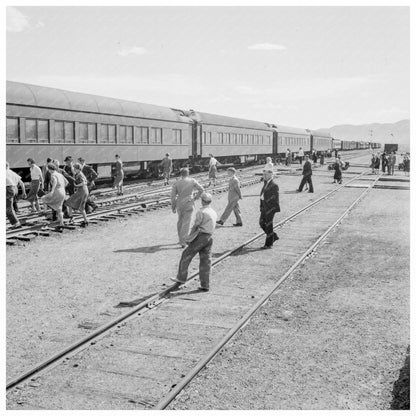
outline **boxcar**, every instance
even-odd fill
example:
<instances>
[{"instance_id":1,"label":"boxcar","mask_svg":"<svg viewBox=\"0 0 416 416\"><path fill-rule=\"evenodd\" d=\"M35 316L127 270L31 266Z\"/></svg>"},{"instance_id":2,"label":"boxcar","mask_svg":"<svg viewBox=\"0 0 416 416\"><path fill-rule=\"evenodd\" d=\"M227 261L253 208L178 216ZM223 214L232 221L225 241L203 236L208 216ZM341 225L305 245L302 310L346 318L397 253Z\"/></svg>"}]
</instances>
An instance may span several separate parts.
<instances>
[{"instance_id":1,"label":"boxcar","mask_svg":"<svg viewBox=\"0 0 416 416\"><path fill-rule=\"evenodd\" d=\"M341 150L341 141L342 140L338 139L333 138L332 147L333 150Z\"/></svg>"},{"instance_id":2,"label":"boxcar","mask_svg":"<svg viewBox=\"0 0 416 416\"><path fill-rule=\"evenodd\" d=\"M27 173L27 158L31 157L40 165L44 164L48 157L62 161L69 154L76 160L80 155L90 164L94 165L101 177L110 176L115 154L119 154L125 164L127 172L148 171L151 165L160 161L167 151L177 161L187 161L192 143L192 120L179 114L170 108L85 94L14 82L7 82L6 105L7 127L6 155L11 167L23 173Z\"/></svg>"}]
</instances>

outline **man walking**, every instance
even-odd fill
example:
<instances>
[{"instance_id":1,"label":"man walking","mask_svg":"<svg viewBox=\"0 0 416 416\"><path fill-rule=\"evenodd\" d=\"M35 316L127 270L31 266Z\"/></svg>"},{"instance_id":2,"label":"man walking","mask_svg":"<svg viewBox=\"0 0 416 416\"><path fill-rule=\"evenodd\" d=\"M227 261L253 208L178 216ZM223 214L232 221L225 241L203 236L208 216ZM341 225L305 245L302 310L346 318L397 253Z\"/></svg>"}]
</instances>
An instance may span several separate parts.
<instances>
[{"instance_id":1,"label":"man walking","mask_svg":"<svg viewBox=\"0 0 416 416\"><path fill-rule=\"evenodd\" d=\"M178 213L177 229L179 240L179 244L184 248L186 245L186 239L188 236L190 228L192 216L194 209L194 201L200 197L204 190L202 186L194 179L189 177L189 170L183 167L180 171L180 179L173 184L171 194L171 205L173 213Z\"/></svg>"},{"instance_id":2,"label":"man walking","mask_svg":"<svg viewBox=\"0 0 416 416\"><path fill-rule=\"evenodd\" d=\"M309 193L313 193L314 191L311 177L312 175L312 167L308 157L306 154L305 159L305 163L303 167L303 171L302 173L303 177L298 189L297 188L297 192L302 192L303 188L306 183L308 183L309 187Z\"/></svg>"},{"instance_id":3,"label":"man walking","mask_svg":"<svg viewBox=\"0 0 416 416\"><path fill-rule=\"evenodd\" d=\"M272 180L273 172L270 170L264 170L263 173L264 184L260 196L260 217L259 224L260 226L266 234L266 238L265 243L262 249L271 249L274 242L278 240L279 238L273 230L273 220L275 213L280 212L279 197L279 186Z\"/></svg>"},{"instance_id":4,"label":"man walking","mask_svg":"<svg viewBox=\"0 0 416 416\"><path fill-rule=\"evenodd\" d=\"M166 153L165 157L162 160L160 164L160 166L162 169L164 180L164 184L165 186L169 184L170 174L171 176L172 171L172 167L173 163L171 158L170 157L169 153Z\"/></svg>"},{"instance_id":5,"label":"man walking","mask_svg":"<svg viewBox=\"0 0 416 416\"><path fill-rule=\"evenodd\" d=\"M243 198L242 197L240 187L240 182L236 175L236 169L232 167L227 169L227 172L230 178L229 182L228 199L228 203L219 221L218 220L216 224L223 225L233 211L236 217L236 222L234 226L243 226L239 204L239 200Z\"/></svg>"},{"instance_id":6,"label":"man walking","mask_svg":"<svg viewBox=\"0 0 416 416\"><path fill-rule=\"evenodd\" d=\"M15 199L18 194L18 186L20 186L22 190L22 194L23 198L26 198L26 193L24 184L21 179L21 177L9 168L9 164L10 163L6 162L6 214L13 228L20 228L21 225L17 217L14 209L14 205Z\"/></svg>"},{"instance_id":7,"label":"man walking","mask_svg":"<svg viewBox=\"0 0 416 416\"><path fill-rule=\"evenodd\" d=\"M210 158L209 165L209 182L208 187L211 186L211 181L213 182L214 188L216 184L217 166L218 162L212 154L209 154Z\"/></svg>"},{"instance_id":8,"label":"man walking","mask_svg":"<svg viewBox=\"0 0 416 416\"><path fill-rule=\"evenodd\" d=\"M29 193L26 199L31 203L31 212L39 211L40 209L39 204L38 193L40 189L43 189L43 177L41 169L37 166L35 162L32 158L28 158L27 161L30 168L31 182Z\"/></svg>"},{"instance_id":9,"label":"man walking","mask_svg":"<svg viewBox=\"0 0 416 416\"><path fill-rule=\"evenodd\" d=\"M180 284L185 283L187 279L189 266L195 255L199 253L200 261L199 268L200 290L209 291L211 268L211 250L213 242L212 236L214 232L217 215L210 205L213 197L208 193L203 192L201 196L202 207L196 214L195 222L187 241L189 245L183 252L180 261L176 279L170 279Z\"/></svg>"},{"instance_id":10,"label":"man walking","mask_svg":"<svg viewBox=\"0 0 416 416\"><path fill-rule=\"evenodd\" d=\"M95 184L95 179L99 176L91 166L86 164L84 159L80 156L78 159L79 164L81 165L82 171L87 180L87 186L89 193L88 199L87 200L85 209L87 214L94 212L98 207L91 199L90 194L91 196L91 190L94 188Z\"/></svg>"},{"instance_id":11,"label":"man walking","mask_svg":"<svg viewBox=\"0 0 416 416\"><path fill-rule=\"evenodd\" d=\"M300 147L299 149L298 156L300 165L301 163L302 165L302 163L304 156L304 152L302 147Z\"/></svg>"},{"instance_id":12,"label":"man walking","mask_svg":"<svg viewBox=\"0 0 416 416\"><path fill-rule=\"evenodd\" d=\"M396 163L396 157L395 152L391 152L389 156L388 157L388 175L394 175L394 166Z\"/></svg>"}]
</instances>

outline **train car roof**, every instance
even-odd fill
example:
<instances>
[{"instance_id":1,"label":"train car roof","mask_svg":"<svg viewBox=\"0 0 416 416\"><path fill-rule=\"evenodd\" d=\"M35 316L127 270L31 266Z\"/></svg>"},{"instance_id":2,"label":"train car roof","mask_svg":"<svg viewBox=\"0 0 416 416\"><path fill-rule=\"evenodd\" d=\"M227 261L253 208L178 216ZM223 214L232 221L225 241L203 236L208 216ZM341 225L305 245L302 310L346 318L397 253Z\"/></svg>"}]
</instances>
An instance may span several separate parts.
<instances>
[{"instance_id":1,"label":"train car roof","mask_svg":"<svg viewBox=\"0 0 416 416\"><path fill-rule=\"evenodd\" d=\"M193 118L199 122L203 124L207 124L223 126L236 127L249 128L265 130L271 130L265 122L262 122L231 117L201 112L195 111L189 111L189 117Z\"/></svg>"},{"instance_id":2,"label":"train car roof","mask_svg":"<svg viewBox=\"0 0 416 416\"><path fill-rule=\"evenodd\" d=\"M7 104L23 105L64 110L134 117L171 121L192 122L186 117L182 116L170 108L166 107L106 97L63 90L59 89L11 81L7 81L6 86L6 100Z\"/></svg>"},{"instance_id":3,"label":"train car roof","mask_svg":"<svg viewBox=\"0 0 416 416\"><path fill-rule=\"evenodd\" d=\"M306 129L295 127L280 125L275 125L277 126L273 128L279 133L285 133L298 134L309 135L309 133Z\"/></svg>"},{"instance_id":4,"label":"train car roof","mask_svg":"<svg viewBox=\"0 0 416 416\"><path fill-rule=\"evenodd\" d=\"M323 137L328 138L332 138L331 134L329 130L309 130L312 135L315 136Z\"/></svg>"}]
</instances>

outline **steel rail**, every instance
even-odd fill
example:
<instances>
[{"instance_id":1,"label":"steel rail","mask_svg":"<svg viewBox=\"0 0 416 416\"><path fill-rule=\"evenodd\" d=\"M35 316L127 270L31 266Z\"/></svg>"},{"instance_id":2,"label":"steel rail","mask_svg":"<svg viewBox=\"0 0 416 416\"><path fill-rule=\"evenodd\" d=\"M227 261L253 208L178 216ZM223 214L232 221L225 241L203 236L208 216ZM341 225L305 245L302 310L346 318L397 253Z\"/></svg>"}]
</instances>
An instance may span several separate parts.
<instances>
[{"instance_id":1,"label":"steel rail","mask_svg":"<svg viewBox=\"0 0 416 416\"><path fill-rule=\"evenodd\" d=\"M88 215L88 220L94 220L113 214L132 210L140 208L146 209L157 204L167 203L171 200L170 196L164 195L169 192L160 193L161 198L146 199L133 202L104 209ZM26 236L41 230L48 226L48 222L45 221L38 224L34 224L30 226L10 230L6 232L6 238L16 238L20 236ZM241 181L241 187L248 186L259 182L258 178L251 178L249 179L245 179ZM224 184L215 187L210 190L213 194L225 191L229 186ZM79 215L77 215L75 224L77 224L77 220L83 218ZM158 195L157 191L147 197L157 195Z\"/></svg>"},{"instance_id":2,"label":"steel rail","mask_svg":"<svg viewBox=\"0 0 416 416\"><path fill-rule=\"evenodd\" d=\"M130 311L123 314L100 327L93 332L31 368L31 369L7 382L6 387L6 391L11 389L24 382L33 376L38 375L45 370L50 369L52 365L84 348L90 342L140 311L153 308L155 304L162 300L167 300L167 296L174 290L178 289L178 284L173 284L160 292L150 297L136 306ZM274 229L282 226L289 221L341 189L361 176L367 171L364 171L344 184L339 186L296 212L275 225ZM214 266L251 243L263 236L264 231L244 242L237 247L227 252L212 262L212 266ZM199 272L195 272L194 274L190 275L185 284L185 285L199 276Z\"/></svg>"},{"instance_id":3,"label":"steel rail","mask_svg":"<svg viewBox=\"0 0 416 416\"><path fill-rule=\"evenodd\" d=\"M177 396L199 373L238 332L241 329L246 325L252 317L269 299L274 293L312 252L314 252L319 245L330 233L376 184L379 178L376 178L371 186L365 189L359 196L323 234L305 251L287 271L265 295L241 318L206 356L200 360L194 368L171 390L167 396L160 400L152 410L164 410Z\"/></svg>"}]
</instances>

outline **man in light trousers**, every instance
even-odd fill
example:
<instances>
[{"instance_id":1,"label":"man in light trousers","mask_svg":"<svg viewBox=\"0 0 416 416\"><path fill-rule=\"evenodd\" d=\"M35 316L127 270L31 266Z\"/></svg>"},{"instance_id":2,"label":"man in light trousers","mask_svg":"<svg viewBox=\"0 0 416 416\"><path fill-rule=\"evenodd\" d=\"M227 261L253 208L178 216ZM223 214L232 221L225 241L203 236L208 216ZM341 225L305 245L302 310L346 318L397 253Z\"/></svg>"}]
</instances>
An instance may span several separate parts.
<instances>
[{"instance_id":1,"label":"man in light trousers","mask_svg":"<svg viewBox=\"0 0 416 416\"><path fill-rule=\"evenodd\" d=\"M173 184L171 194L171 205L173 213L178 213L177 229L179 240L179 244L184 248L186 245L186 238L188 237L190 229L192 217L194 210L194 201L199 198L204 190L202 186L194 179L189 177L189 170L183 167L180 171L180 179Z\"/></svg>"},{"instance_id":2,"label":"man in light trousers","mask_svg":"<svg viewBox=\"0 0 416 416\"><path fill-rule=\"evenodd\" d=\"M240 187L240 182L236 176L236 169L231 167L227 169L227 172L230 177L229 184L228 199L228 203L219 221L216 223L222 226L231 214L231 212L234 212L236 218L236 222L234 226L243 226L239 204L239 200L243 198L242 197Z\"/></svg>"}]
</instances>

